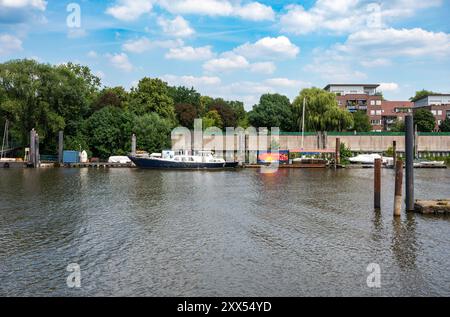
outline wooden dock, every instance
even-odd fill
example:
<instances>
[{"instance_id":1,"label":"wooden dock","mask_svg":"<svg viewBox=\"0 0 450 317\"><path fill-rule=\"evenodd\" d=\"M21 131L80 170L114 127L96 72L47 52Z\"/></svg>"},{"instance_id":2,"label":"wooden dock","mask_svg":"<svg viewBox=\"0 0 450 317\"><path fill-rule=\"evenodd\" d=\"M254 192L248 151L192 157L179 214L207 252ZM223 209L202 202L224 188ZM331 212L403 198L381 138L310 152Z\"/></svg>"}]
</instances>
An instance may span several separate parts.
<instances>
[{"instance_id":1,"label":"wooden dock","mask_svg":"<svg viewBox=\"0 0 450 317\"><path fill-rule=\"evenodd\" d=\"M422 214L450 214L450 199L444 199L442 200L416 200L415 205L415 211Z\"/></svg>"}]
</instances>

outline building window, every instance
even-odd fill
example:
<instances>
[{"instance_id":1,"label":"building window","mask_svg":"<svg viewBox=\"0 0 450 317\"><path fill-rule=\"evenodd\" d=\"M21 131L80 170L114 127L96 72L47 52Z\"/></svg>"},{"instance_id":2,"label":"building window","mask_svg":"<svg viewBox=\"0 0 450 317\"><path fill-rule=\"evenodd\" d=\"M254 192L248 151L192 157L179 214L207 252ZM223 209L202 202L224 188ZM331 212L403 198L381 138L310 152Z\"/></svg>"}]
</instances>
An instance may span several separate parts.
<instances>
[{"instance_id":1,"label":"building window","mask_svg":"<svg viewBox=\"0 0 450 317\"><path fill-rule=\"evenodd\" d=\"M374 125L381 125L381 120L371 120L371 124Z\"/></svg>"},{"instance_id":2,"label":"building window","mask_svg":"<svg viewBox=\"0 0 450 317\"><path fill-rule=\"evenodd\" d=\"M371 110L370 113L371 115L375 115L376 114L375 110Z\"/></svg>"},{"instance_id":3,"label":"building window","mask_svg":"<svg viewBox=\"0 0 450 317\"><path fill-rule=\"evenodd\" d=\"M441 116L442 114L442 110L438 110L437 113L437 115Z\"/></svg>"},{"instance_id":4,"label":"building window","mask_svg":"<svg viewBox=\"0 0 450 317\"><path fill-rule=\"evenodd\" d=\"M381 106L382 102L381 100L377 100L376 103L377 106Z\"/></svg>"},{"instance_id":5,"label":"building window","mask_svg":"<svg viewBox=\"0 0 450 317\"><path fill-rule=\"evenodd\" d=\"M371 100L370 103L373 107L375 105L375 101L373 100Z\"/></svg>"},{"instance_id":6,"label":"building window","mask_svg":"<svg viewBox=\"0 0 450 317\"><path fill-rule=\"evenodd\" d=\"M376 113L376 115L382 115L382 110L377 110Z\"/></svg>"},{"instance_id":7,"label":"building window","mask_svg":"<svg viewBox=\"0 0 450 317\"><path fill-rule=\"evenodd\" d=\"M431 110L432 113L435 117L437 113L436 114L436 110Z\"/></svg>"}]
</instances>

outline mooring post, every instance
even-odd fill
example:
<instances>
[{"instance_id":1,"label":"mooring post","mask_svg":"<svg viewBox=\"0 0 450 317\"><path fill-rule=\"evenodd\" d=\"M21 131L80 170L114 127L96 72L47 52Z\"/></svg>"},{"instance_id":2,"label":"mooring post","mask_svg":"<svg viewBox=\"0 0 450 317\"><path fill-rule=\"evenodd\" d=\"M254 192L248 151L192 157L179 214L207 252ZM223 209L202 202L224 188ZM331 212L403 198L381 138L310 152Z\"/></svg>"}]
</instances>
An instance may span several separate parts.
<instances>
[{"instance_id":1,"label":"mooring post","mask_svg":"<svg viewBox=\"0 0 450 317\"><path fill-rule=\"evenodd\" d=\"M382 161L381 159L377 159L375 160L374 171L374 208L377 210L381 209L381 171Z\"/></svg>"},{"instance_id":2,"label":"mooring post","mask_svg":"<svg viewBox=\"0 0 450 317\"><path fill-rule=\"evenodd\" d=\"M36 133L35 129L32 129L30 132L30 151L29 158L30 162L29 162L32 167L35 167L36 162L35 161L36 156L35 152L36 138Z\"/></svg>"},{"instance_id":3,"label":"mooring post","mask_svg":"<svg viewBox=\"0 0 450 317\"><path fill-rule=\"evenodd\" d=\"M402 197L403 190L402 192L403 178L403 162L400 158L396 163L395 168L396 173L395 174L395 188L394 209L394 217L401 217Z\"/></svg>"},{"instance_id":4,"label":"mooring post","mask_svg":"<svg viewBox=\"0 0 450 317\"><path fill-rule=\"evenodd\" d=\"M39 142L39 134L36 133L35 138L35 160L35 166L33 167L40 167L40 159Z\"/></svg>"},{"instance_id":5,"label":"mooring post","mask_svg":"<svg viewBox=\"0 0 450 317\"><path fill-rule=\"evenodd\" d=\"M336 142L335 157L335 168L336 170L339 164L340 166L340 138L336 138Z\"/></svg>"},{"instance_id":6,"label":"mooring post","mask_svg":"<svg viewBox=\"0 0 450 317\"><path fill-rule=\"evenodd\" d=\"M405 123L406 127L405 141L406 163L406 211L414 211L414 131L413 116L410 115L405 118L406 119Z\"/></svg>"},{"instance_id":7,"label":"mooring post","mask_svg":"<svg viewBox=\"0 0 450 317\"><path fill-rule=\"evenodd\" d=\"M134 134L132 135L131 150L131 155L134 156L136 155L136 140L137 142L136 135Z\"/></svg>"},{"instance_id":8,"label":"mooring post","mask_svg":"<svg viewBox=\"0 0 450 317\"><path fill-rule=\"evenodd\" d=\"M397 156L397 141L393 141L393 164L394 168L396 166Z\"/></svg>"},{"instance_id":9,"label":"mooring post","mask_svg":"<svg viewBox=\"0 0 450 317\"><path fill-rule=\"evenodd\" d=\"M64 135L63 131L59 131L58 142L58 162L60 165L61 167L63 164L63 159L64 141Z\"/></svg>"}]
</instances>

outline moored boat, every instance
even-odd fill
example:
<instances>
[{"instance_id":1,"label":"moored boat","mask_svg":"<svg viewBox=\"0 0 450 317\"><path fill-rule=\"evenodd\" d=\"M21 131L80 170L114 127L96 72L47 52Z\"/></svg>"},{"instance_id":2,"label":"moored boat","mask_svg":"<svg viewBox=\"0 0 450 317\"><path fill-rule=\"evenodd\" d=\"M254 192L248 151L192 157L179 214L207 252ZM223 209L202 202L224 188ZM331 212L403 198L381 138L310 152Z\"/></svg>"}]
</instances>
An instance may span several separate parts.
<instances>
[{"instance_id":1,"label":"moored boat","mask_svg":"<svg viewBox=\"0 0 450 317\"><path fill-rule=\"evenodd\" d=\"M199 151L193 154L188 151L181 151L177 152L173 151L163 151L163 153L154 153L150 155L147 153L140 153L137 155L130 155L129 158L137 167L144 169L181 169L196 170L234 168L238 166L238 162L226 162L224 159L215 157L211 151Z\"/></svg>"}]
</instances>

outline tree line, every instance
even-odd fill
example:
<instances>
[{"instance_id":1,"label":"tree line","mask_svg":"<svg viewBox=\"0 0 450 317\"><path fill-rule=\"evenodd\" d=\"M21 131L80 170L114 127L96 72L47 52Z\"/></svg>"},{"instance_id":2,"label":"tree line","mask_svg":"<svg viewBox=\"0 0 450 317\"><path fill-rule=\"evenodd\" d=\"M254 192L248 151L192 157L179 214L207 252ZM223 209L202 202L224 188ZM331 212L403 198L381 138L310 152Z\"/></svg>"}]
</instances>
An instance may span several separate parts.
<instances>
[{"instance_id":1,"label":"tree line","mask_svg":"<svg viewBox=\"0 0 450 317\"><path fill-rule=\"evenodd\" d=\"M318 88L303 89L295 100L291 103L288 97L278 94L264 94L250 112L246 112L241 101L231 101L202 95L193 88L181 86L171 86L160 79L144 77L135 87L128 91L122 87L103 87L101 81L88 67L71 63L60 65L41 64L33 60L13 60L0 65L0 127L2 135L5 119L10 121L10 133L13 143L23 146L29 143L29 131L35 127L40 136L41 153L51 154L56 152L58 131L63 130L65 135L65 149L88 150L89 154L96 157L106 158L112 155L125 155L131 147L130 135L136 134L139 148L152 152L171 147L170 137L172 129L180 125L191 129L196 118L203 118L203 128L214 127L277 127L286 132L297 132L302 130L303 100L307 99L305 118L305 131L371 131L370 119L365 113L359 112L351 114L338 106L335 95Z\"/></svg>"}]
</instances>

